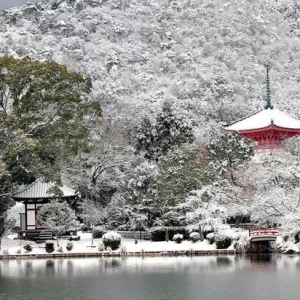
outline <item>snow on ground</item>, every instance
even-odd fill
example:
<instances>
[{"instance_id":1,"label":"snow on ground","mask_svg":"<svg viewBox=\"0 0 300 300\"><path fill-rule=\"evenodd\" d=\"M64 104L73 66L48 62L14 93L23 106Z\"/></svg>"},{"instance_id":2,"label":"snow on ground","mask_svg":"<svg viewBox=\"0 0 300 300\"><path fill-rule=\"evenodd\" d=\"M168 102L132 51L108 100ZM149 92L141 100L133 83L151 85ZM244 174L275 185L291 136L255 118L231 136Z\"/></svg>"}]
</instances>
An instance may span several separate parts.
<instances>
[{"instance_id":1,"label":"snow on ground","mask_svg":"<svg viewBox=\"0 0 300 300\"><path fill-rule=\"evenodd\" d=\"M183 241L182 243L178 244L172 241L166 242L155 242L142 240L138 240L137 245L133 239L122 239L120 249L116 250L117 253L121 249L127 252L153 252L176 251L203 250L215 250L216 248L215 244L210 245L207 240L200 242L193 243L190 241ZM23 254L28 253L23 248L27 243L31 244L33 248L30 254L45 254L45 243L38 244L31 241L19 240L13 239L16 237L12 235L3 237L1 249L0 254L9 254L14 255L19 254ZM94 248L92 245L91 233L83 233L79 232L78 234L82 238L78 241L73 241L74 248L69 253L92 253L99 252L98 247L99 243L101 243L101 239L94 239ZM68 240L62 239L59 241L59 245L63 247L63 252L67 252L66 247ZM57 253L57 243L55 240L55 251L52 253Z\"/></svg>"}]
</instances>

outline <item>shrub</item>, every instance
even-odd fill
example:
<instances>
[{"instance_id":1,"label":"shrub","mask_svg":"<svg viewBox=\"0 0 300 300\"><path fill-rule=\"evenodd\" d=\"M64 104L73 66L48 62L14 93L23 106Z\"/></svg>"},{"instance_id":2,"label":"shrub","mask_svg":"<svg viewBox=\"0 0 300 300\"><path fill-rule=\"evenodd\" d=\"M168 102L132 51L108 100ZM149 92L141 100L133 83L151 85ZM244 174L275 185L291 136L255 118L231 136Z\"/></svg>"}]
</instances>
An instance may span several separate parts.
<instances>
[{"instance_id":1,"label":"shrub","mask_svg":"<svg viewBox=\"0 0 300 300\"><path fill-rule=\"evenodd\" d=\"M213 244L215 241L215 234L214 233L210 233L206 235L206 239L208 240L209 244Z\"/></svg>"},{"instance_id":2,"label":"shrub","mask_svg":"<svg viewBox=\"0 0 300 300\"><path fill-rule=\"evenodd\" d=\"M224 249L228 248L231 244L232 243L232 239L229 237L225 237L224 239L218 240L217 238L216 242L215 240L217 249Z\"/></svg>"},{"instance_id":3,"label":"shrub","mask_svg":"<svg viewBox=\"0 0 300 300\"><path fill-rule=\"evenodd\" d=\"M201 238L199 233L197 232L192 232L189 237L190 237L190 240L194 243L200 240L200 238Z\"/></svg>"},{"instance_id":4,"label":"shrub","mask_svg":"<svg viewBox=\"0 0 300 300\"><path fill-rule=\"evenodd\" d=\"M66 247L67 251L71 251L73 248L73 242L69 241L69 243L68 241Z\"/></svg>"},{"instance_id":5,"label":"shrub","mask_svg":"<svg viewBox=\"0 0 300 300\"><path fill-rule=\"evenodd\" d=\"M45 249L47 253L50 253L54 251L54 242L50 240L47 240L45 243Z\"/></svg>"},{"instance_id":6,"label":"shrub","mask_svg":"<svg viewBox=\"0 0 300 300\"><path fill-rule=\"evenodd\" d=\"M235 242L234 247L237 251L239 253L245 253L250 251L250 240L248 235L240 235L237 241Z\"/></svg>"},{"instance_id":7,"label":"shrub","mask_svg":"<svg viewBox=\"0 0 300 300\"><path fill-rule=\"evenodd\" d=\"M126 255L127 251L127 248L124 246L123 245L120 249L120 251L122 255Z\"/></svg>"},{"instance_id":8,"label":"shrub","mask_svg":"<svg viewBox=\"0 0 300 300\"><path fill-rule=\"evenodd\" d=\"M181 234L175 234L173 237L173 241L174 241L178 244L182 242L183 238L183 235Z\"/></svg>"},{"instance_id":9,"label":"shrub","mask_svg":"<svg viewBox=\"0 0 300 300\"><path fill-rule=\"evenodd\" d=\"M103 234L103 233L102 229L94 228L93 231L92 236L93 234L93 238L102 238Z\"/></svg>"},{"instance_id":10,"label":"shrub","mask_svg":"<svg viewBox=\"0 0 300 300\"><path fill-rule=\"evenodd\" d=\"M166 227L154 227L152 228L151 229L151 237L152 241L165 241L166 239ZM169 239L172 240L173 240L173 236L178 233L183 235L183 239L187 239L188 238L188 234L187 230L183 227L168 227L168 231Z\"/></svg>"},{"instance_id":11,"label":"shrub","mask_svg":"<svg viewBox=\"0 0 300 300\"><path fill-rule=\"evenodd\" d=\"M217 231L219 232L215 233L215 240L217 249L224 249L228 248L231 244L233 240L233 237L231 232L223 231Z\"/></svg>"},{"instance_id":12,"label":"shrub","mask_svg":"<svg viewBox=\"0 0 300 300\"><path fill-rule=\"evenodd\" d=\"M80 231L85 232L90 232L92 230L91 227L85 224L81 224L80 229Z\"/></svg>"},{"instance_id":13,"label":"shrub","mask_svg":"<svg viewBox=\"0 0 300 300\"><path fill-rule=\"evenodd\" d=\"M152 228L151 229L151 240L154 241L165 241L166 237L166 235L165 228L163 227L154 227Z\"/></svg>"},{"instance_id":14,"label":"shrub","mask_svg":"<svg viewBox=\"0 0 300 300\"><path fill-rule=\"evenodd\" d=\"M62 246L61 246L57 248L57 252L58 252L62 253L63 251L63 250Z\"/></svg>"},{"instance_id":15,"label":"shrub","mask_svg":"<svg viewBox=\"0 0 300 300\"><path fill-rule=\"evenodd\" d=\"M16 250L16 254L21 254L22 253L22 249L20 248Z\"/></svg>"},{"instance_id":16,"label":"shrub","mask_svg":"<svg viewBox=\"0 0 300 300\"><path fill-rule=\"evenodd\" d=\"M98 251L103 252L105 249L105 247L103 243L101 241L98 246Z\"/></svg>"},{"instance_id":17,"label":"shrub","mask_svg":"<svg viewBox=\"0 0 300 300\"><path fill-rule=\"evenodd\" d=\"M205 239L207 239L207 236L210 234L214 233L214 231L210 229L207 229L205 228L202 233L203 233L204 240Z\"/></svg>"},{"instance_id":18,"label":"shrub","mask_svg":"<svg viewBox=\"0 0 300 300\"><path fill-rule=\"evenodd\" d=\"M103 245L104 243L105 248L109 247L113 250L115 250L120 246L121 242L121 235L116 232L110 231L112 232L108 232L103 235L102 239Z\"/></svg>"},{"instance_id":19,"label":"shrub","mask_svg":"<svg viewBox=\"0 0 300 300\"><path fill-rule=\"evenodd\" d=\"M32 245L31 244L27 244L23 247L26 251L31 252L32 250Z\"/></svg>"}]
</instances>

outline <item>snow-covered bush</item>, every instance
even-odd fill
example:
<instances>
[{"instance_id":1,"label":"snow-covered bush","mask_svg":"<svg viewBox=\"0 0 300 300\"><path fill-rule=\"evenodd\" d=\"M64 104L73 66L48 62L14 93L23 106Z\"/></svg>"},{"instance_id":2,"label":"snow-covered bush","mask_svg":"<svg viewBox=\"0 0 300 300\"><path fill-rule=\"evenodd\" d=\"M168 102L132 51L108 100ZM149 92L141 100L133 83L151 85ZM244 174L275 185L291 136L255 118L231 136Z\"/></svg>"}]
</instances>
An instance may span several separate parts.
<instances>
[{"instance_id":1,"label":"snow-covered bush","mask_svg":"<svg viewBox=\"0 0 300 300\"><path fill-rule=\"evenodd\" d=\"M173 240L174 235L178 233L182 234L183 236L183 238L188 238L188 234L186 229L183 227L163 227L157 226L159 227L152 227L150 231L151 233L151 240L154 241L166 241L168 236L170 240Z\"/></svg>"},{"instance_id":2,"label":"snow-covered bush","mask_svg":"<svg viewBox=\"0 0 300 300\"><path fill-rule=\"evenodd\" d=\"M45 243L45 249L47 253L50 253L54 251L54 242L50 240L47 240Z\"/></svg>"},{"instance_id":3,"label":"snow-covered bush","mask_svg":"<svg viewBox=\"0 0 300 300\"><path fill-rule=\"evenodd\" d=\"M215 241L215 233L211 232L213 233L210 233L206 235L206 239L208 240L209 244L213 244Z\"/></svg>"},{"instance_id":4,"label":"snow-covered bush","mask_svg":"<svg viewBox=\"0 0 300 300\"><path fill-rule=\"evenodd\" d=\"M127 252L127 248L124 246L123 245L120 249L121 254L125 255Z\"/></svg>"},{"instance_id":5,"label":"snow-covered bush","mask_svg":"<svg viewBox=\"0 0 300 300\"><path fill-rule=\"evenodd\" d=\"M244 235L241 234L236 242L234 246L237 252L242 253L244 253L249 252L250 248L250 240L248 234L244 234Z\"/></svg>"},{"instance_id":6,"label":"snow-covered bush","mask_svg":"<svg viewBox=\"0 0 300 300\"><path fill-rule=\"evenodd\" d=\"M295 243L295 239L294 236L284 235L286 236L279 237L276 239L275 248L277 252L281 253L285 253L289 254L294 253L299 253L300 251L300 247L299 243Z\"/></svg>"},{"instance_id":7,"label":"snow-covered bush","mask_svg":"<svg viewBox=\"0 0 300 300\"><path fill-rule=\"evenodd\" d=\"M57 253L58 252L62 253L63 251L62 245L61 247L60 245L57 249Z\"/></svg>"},{"instance_id":8,"label":"snow-covered bush","mask_svg":"<svg viewBox=\"0 0 300 300\"><path fill-rule=\"evenodd\" d=\"M164 227L152 227L150 231L151 233L151 240L154 241L165 241L166 239L166 231Z\"/></svg>"},{"instance_id":9,"label":"snow-covered bush","mask_svg":"<svg viewBox=\"0 0 300 300\"><path fill-rule=\"evenodd\" d=\"M108 232L103 235L102 239L103 245L104 243L105 248L110 247L111 247L112 250L115 250L120 246L121 242L121 235L116 232L112 231L110 232Z\"/></svg>"},{"instance_id":10,"label":"snow-covered bush","mask_svg":"<svg viewBox=\"0 0 300 300\"><path fill-rule=\"evenodd\" d=\"M214 236L217 249L225 249L229 247L234 239L236 239L236 235L230 230L220 230L216 232Z\"/></svg>"},{"instance_id":11,"label":"snow-covered bush","mask_svg":"<svg viewBox=\"0 0 300 300\"><path fill-rule=\"evenodd\" d=\"M197 232L193 232L189 234L191 235L189 236L191 241L194 243L200 240L201 238L199 233Z\"/></svg>"},{"instance_id":12,"label":"snow-covered bush","mask_svg":"<svg viewBox=\"0 0 300 300\"><path fill-rule=\"evenodd\" d=\"M32 245L31 244L27 244L23 247L26 251L31 252L32 250Z\"/></svg>"},{"instance_id":13,"label":"snow-covered bush","mask_svg":"<svg viewBox=\"0 0 300 300\"><path fill-rule=\"evenodd\" d=\"M70 251L73 249L73 242L69 241L66 246L66 248L69 252Z\"/></svg>"},{"instance_id":14,"label":"snow-covered bush","mask_svg":"<svg viewBox=\"0 0 300 300\"><path fill-rule=\"evenodd\" d=\"M98 251L102 252L105 251L105 247L103 243L101 241L98 246Z\"/></svg>"},{"instance_id":15,"label":"snow-covered bush","mask_svg":"<svg viewBox=\"0 0 300 300\"><path fill-rule=\"evenodd\" d=\"M183 238L183 235L181 234L175 234L173 237L173 241L174 241L178 244L182 242Z\"/></svg>"}]
</instances>

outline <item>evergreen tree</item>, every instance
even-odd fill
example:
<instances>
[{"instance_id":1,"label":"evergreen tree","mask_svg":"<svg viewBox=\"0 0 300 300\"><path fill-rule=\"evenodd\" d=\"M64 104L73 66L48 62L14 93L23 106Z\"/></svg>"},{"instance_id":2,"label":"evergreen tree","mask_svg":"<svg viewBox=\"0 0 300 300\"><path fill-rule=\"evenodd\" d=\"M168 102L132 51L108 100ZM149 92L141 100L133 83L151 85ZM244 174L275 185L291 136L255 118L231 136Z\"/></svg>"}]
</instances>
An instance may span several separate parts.
<instances>
[{"instance_id":1,"label":"evergreen tree","mask_svg":"<svg viewBox=\"0 0 300 300\"><path fill-rule=\"evenodd\" d=\"M194 141L194 137L192 128L184 118L177 115L173 112L171 105L166 101L163 105L162 110L157 115L155 124L151 124L150 120L146 118L143 119L141 126L137 129L135 143L135 148L138 153L142 152L147 159L151 160L158 161L160 157L166 154L172 146L178 145L178 146L184 143L190 143Z\"/></svg>"},{"instance_id":2,"label":"evergreen tree","mask_svg":"<svg viewBox=\"0 0 300 300\"><path fill-rule=\"evenodd\" d=\"M65 66L50 62L41 62L30 60L29 58L17 59L10 57L0 57L0 64L0 179L3 183L0 197L2 201L11 191L14 184L23 184L30 183L38 177L43 177L50 180L59 181L60 162L78 153L79 149L85 147L90 125L101 113L100 104L90 99L91 81L74 72L69 72Z\"/></svg>"},{"instance_id":3,"label":"evergreen tree","mask_svg":"<svg viewBox=\"0 0 300 300\"><path fill-rule=\"evenodd\" d=\"M163 208L170 206L174 206L178 203L183 202L188 192L199 187L202 177L201 163L200 165L201 157L200 152L197 146L193 144L185 144L173 147L166 156L161 159L159 167L159 173L157 178L158 200Z\"/></svg>"}]
</instances>

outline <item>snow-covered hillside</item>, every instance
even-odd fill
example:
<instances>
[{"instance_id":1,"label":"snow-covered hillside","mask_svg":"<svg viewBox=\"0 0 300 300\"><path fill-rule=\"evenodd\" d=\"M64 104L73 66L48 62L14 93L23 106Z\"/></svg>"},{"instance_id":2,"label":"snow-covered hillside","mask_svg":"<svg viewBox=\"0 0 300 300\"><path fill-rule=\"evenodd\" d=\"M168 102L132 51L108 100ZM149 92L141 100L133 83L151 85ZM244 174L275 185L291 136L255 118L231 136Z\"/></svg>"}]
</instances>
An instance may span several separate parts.
<instances>
[{"instance_id":1,"label":"snow-covered hillside","mask_svg":"<svg viewBox=\"0 0 300 300\"><path fill-rule=\"evenodd\" d=\"M231 121L263 107L265 71L264 63L271 61L271 75L273 99L276 107L287 111L296 117L300 117L298 83L300 79L299 60L300 10L295 1L272 0L252 1L248 0L232 1L211 0L207 1L189 0L48 0L38 4L27 4L22 7L3 11L0 16L0 55L27 56L41 60L54 60L91 77L94 85L94 97L100 101L104 110L104 115L112 115L128 109L135 114L146 109L149 113L156 110L157 105L166 100L173 100L180 111L194 121L196 126L205 130L223 122Z\"/></svg>"}]
</instances>

